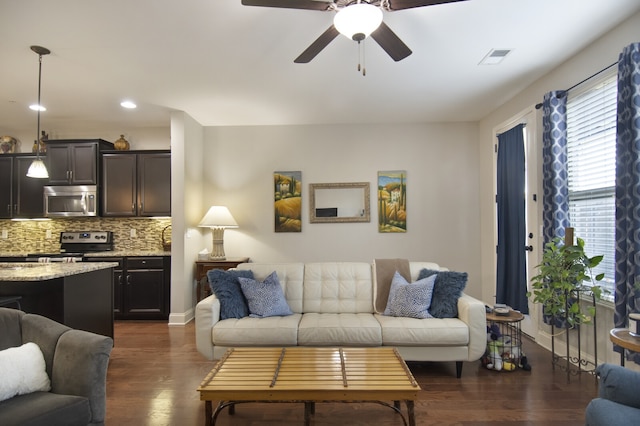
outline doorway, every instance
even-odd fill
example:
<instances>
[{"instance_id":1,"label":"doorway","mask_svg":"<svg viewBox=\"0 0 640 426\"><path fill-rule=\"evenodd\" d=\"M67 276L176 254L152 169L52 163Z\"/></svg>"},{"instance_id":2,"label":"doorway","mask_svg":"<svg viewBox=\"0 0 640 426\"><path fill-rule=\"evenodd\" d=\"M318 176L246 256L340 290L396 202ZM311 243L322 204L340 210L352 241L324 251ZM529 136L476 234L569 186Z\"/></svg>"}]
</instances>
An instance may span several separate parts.
<instances>
[{"instance_id":1,"label":"doorway","mask_svg":"<svg viewBox=\"0 0 640 426\"><path fill-rule=\"evenodd\" d=\"M541 225L542 221L542 188L540 180L541 172L540 168L542 163L541 143L537 130L541 124L541 115L532 107L499 126L495 129L494 182L494 189L497 197L498 185L497 180L499 140L497 136L515 127L519 124L524 124L523 133L525 180L524 184L525 198L524 218L525 224L524 246L503 248L509 251L524 250L526 261L521 267L525 269L524 273L526 277L527 289L530 290L530 278L537 274L537 265L539 264L543 241ZM535 340L538 332L538 310L529 299L529 313L521 323L522 332ZM499 217L496 203L494 215L495 220L494 237L496 247L498 247L498 225ZM494 271L498 270L498 256L496 251L494 266ZM495 283L497 284L497 272Z\"/></svg>"}]
</instances>

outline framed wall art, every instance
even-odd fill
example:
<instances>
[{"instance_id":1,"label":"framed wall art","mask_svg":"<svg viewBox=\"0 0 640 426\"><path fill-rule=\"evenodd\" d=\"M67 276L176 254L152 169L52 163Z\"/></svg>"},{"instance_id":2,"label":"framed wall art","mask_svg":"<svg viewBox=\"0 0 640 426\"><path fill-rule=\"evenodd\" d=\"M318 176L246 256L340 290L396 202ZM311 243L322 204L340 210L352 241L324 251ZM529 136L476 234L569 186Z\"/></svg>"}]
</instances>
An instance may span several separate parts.
<instances>
[{"instance_id":1,"label":"framed wall art","mask_svg":"<svg viewBox=\"0 0 640 426\"><path fill-rule=\"evenodd\" d=\"M378 228L380 233L403 233L407 231L407 216L406 212L407 192L407 188L406 171L378 171Z\"/></svg>"},{"instance_id":2,"label":"framed wall art","mask_svg":"<svg viewBox=\"0 0 640 426\"><path fill-rule=\"evenodd\" d=\"M302 186L301 171L276 171L273 176L274 188L274 228L275 232L301 232L302 225L301 216L302 202L301 204Z\"/></svg>"}]
</instances>

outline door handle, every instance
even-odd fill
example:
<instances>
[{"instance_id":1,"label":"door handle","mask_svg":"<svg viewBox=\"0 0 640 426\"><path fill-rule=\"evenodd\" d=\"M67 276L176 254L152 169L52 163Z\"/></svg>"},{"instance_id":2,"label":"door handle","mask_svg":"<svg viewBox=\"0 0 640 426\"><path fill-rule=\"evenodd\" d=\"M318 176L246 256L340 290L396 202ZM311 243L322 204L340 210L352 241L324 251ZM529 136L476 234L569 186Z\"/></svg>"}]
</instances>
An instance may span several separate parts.
<instances>
[{"instance_id":1,"label":"door handle","mask_svg":"<svg viewBox=\"0 0 640 426\"><path fill-rule=\"evenodd\" d=\"M525 246L525 250L528 251L532 252L533 250L533 246L531 245L527 246Z\"/></svg>"}]
</instances>

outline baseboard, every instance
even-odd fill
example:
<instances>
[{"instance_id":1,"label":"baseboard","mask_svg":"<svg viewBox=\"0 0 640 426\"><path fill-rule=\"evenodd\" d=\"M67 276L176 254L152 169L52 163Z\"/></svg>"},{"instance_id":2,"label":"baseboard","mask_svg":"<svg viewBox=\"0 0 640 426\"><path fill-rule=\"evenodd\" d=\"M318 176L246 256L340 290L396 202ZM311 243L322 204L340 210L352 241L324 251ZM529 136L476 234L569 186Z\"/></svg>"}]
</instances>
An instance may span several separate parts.
<instances>
[{"instance_id":1,"label":"baseboard","mask_svg":"<svg viewBox=\"0 0 640 426\"><path fill-rule=\"evenodd\" d=\"M194 319L194 309L192 308L187 311L183 313L171 313L169 316L169 321L168 326L183 326Z\"/></svg>"}]
</instances>

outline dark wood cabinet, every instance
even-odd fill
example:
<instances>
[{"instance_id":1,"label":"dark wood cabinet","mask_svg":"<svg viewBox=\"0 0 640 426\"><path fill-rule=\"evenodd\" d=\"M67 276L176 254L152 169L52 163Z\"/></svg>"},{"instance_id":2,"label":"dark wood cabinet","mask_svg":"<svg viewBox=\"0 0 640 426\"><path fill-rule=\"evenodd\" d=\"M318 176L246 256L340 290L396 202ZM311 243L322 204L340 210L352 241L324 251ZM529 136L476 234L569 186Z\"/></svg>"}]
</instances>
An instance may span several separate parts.
<instances>
[{"instance_id":1,"label":"dark wood cabinet","mask_svg":"<svg viewBox=\"0 0 640 426\"><path fill-rule=\"evenodd\" d=\"M49 174L49 185L98 185L99 168L99 152L106 149L113 149L113 144L109 142L99 139L92 140L51 140L47 141L47 166Z\"/></svg>"},{"instance_id":2,"label":"dark wood cabinet","mask_svg":"<svg viewBox=\"0 0 640 426\"><path fill-rule=\"evenodd\" d=\"M40 179L27 177L26 174L30 165L36 157L36 155L26 154L11 155L5 154L0 160L0 218L42 218L44 213L43 187L48 183L47 179Z\"/></svg>"},{"instance_id":3,"label":"dark wood cabinet","mask_svg":"<svg viewBox=\"0 0 640 426\"><path fill-rule=\"evenodd\" d=\"M129 320L163 320L168 319L170 308L170 256L151 256L149 257L125 257L121 258L87 257L87 261L106 262L118 262L118 267L114 267L114 319Z\"/></svg>"},{"instance_id":4,"label":"dark wood cabinet","mask_svg":"<svg viewBox=\"0 0 640 426\"><path fill-rule=\"evenodd\" d=\"M169 151L150 151L148 152L107 153L102 154L102 180L103 184L102 201L102 216L109 217L146 216L171 216L171 155Z\"/></svg>"}]
</instances>

